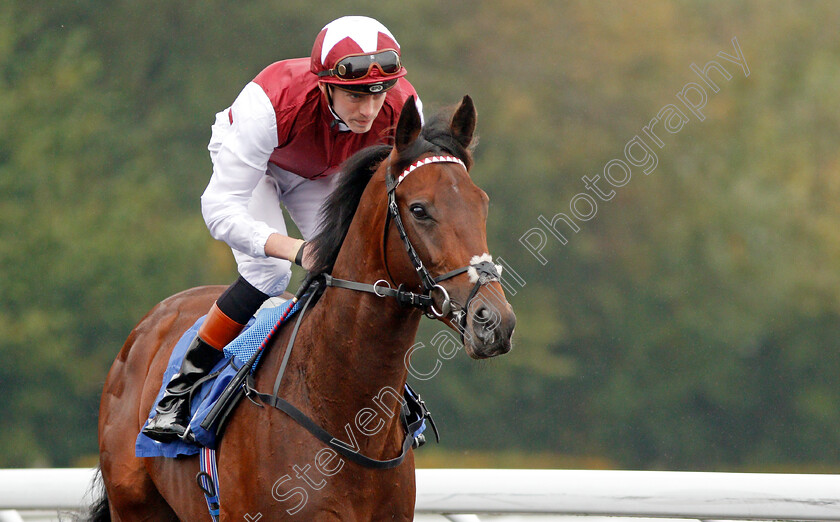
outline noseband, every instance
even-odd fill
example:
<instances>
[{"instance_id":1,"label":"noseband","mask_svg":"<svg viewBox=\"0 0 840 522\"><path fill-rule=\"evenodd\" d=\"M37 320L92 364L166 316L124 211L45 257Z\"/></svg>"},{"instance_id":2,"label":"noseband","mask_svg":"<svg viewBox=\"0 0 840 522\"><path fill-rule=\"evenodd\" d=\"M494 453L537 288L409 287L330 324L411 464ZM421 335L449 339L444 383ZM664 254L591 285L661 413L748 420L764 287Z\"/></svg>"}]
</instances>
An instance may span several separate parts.
<instances>
[{"instance_id":1,"label":"noseband","mask_svg":"<svg viewBox=\"0 0 840 522\"><path fill-rule=\"evenodd\" d=\"M388 281L381 279L372 285L337 279L326 274L326 285L336 287L372 293L380 297L394 297L401 306L410 306L420 309L430 318L439 319L452 315L456 322L461 328L462 338L466 327L466 310L482 285L500 279L501 267L492 263L492 258L486 254L472 258L469 265L453 270L437 277L433 277L423 263L409 239L400 215L395 194L396 188L407 176L420 167L434 163L456 163L466 168L464 162L455 156L430 156L416 161L410 165L396 178L392 174L390 164L387 170L385 179L388 199L388 212L384 229L382 246L385 266L389 279L393 280L387 262L387 244L390 221L394 221L410 260L417 273L423 288L422 294L404 290L405 284L401 284L395 290ZM447 291L440 283L466 272L470 273L470 277L475 283L463 307L452 301ZM435 297L442 298L439 310L435 303Z\"/></svg>"}]
</instances>

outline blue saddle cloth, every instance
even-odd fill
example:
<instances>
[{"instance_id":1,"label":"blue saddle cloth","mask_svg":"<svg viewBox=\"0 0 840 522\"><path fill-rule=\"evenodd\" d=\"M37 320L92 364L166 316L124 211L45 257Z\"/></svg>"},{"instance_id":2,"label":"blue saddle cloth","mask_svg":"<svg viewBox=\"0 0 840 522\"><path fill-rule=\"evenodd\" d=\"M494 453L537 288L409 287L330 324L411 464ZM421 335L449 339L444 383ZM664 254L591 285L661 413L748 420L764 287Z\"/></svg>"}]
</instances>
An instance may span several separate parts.
<instances>
[{"instance_id":1,"label":"blue saddle cloth","mask_svg":"<svg viewBox=\"0 0 840 522\"><path fill-rule=\"evenodd\" d=\"M191 414L190 429L196 438L196 443L188 443L180 440L164 443L153 440L140 432L137 437L135 445L135 453L137 457L173 457L198 454L202 446L214 449L217 443L215 434L202 429L200 425L237 371L253 356L285 315L285 321L296 312L297 303L286 301L278 306L261 310L248 324L243 332L224 349L225 358L214 367L212 373L219 372L217 376L201 384L199 389L194 391L191 403ZM178 372L187 349L205 318L201 317L195 324L182 335L172 352L162 381L162 385L147 418L147 423L155 414L155 407L164 394L166 385L174 374Z\"/></svg>"}]
</instances>

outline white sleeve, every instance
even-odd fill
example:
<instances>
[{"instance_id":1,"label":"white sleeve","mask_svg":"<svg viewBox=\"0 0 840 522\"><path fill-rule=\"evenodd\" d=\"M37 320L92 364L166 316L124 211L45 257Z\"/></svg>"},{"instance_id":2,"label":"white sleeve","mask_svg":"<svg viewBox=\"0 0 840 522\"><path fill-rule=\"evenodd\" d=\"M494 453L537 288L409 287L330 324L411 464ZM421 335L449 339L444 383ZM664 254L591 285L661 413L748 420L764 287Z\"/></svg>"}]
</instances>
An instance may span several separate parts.
<instances>
[{"instance_id":1,"label":"white sleeve","mask_svg":"<svg viewBox=\"0 0 840 522\"><path fill-rule=\"evenodd\" d=\"M258 221L248 214L248 205L253 191L259 181L266 173L269 158L277 144L277 127L274 109L265 92L256 83L249 83L238 96L231 107L233 121L231 125L227 109L218 114L213 129L211 141L208 147L213 163L213 173L209 183L201 198L202 213L211 235L216 239L223 241L233 248L254 257L266 257L264 247L269 235L278 232L264 222Z\"/></svg>"}]
</instances>

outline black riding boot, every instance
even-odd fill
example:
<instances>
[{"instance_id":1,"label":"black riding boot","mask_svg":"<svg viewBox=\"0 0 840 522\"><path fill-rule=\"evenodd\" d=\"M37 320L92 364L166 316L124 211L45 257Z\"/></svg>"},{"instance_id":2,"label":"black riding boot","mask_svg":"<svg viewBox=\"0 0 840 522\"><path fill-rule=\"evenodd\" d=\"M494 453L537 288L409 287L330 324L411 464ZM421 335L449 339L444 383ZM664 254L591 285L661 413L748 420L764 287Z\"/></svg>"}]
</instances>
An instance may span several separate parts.
<instances>
[{"instance_id":1,"label":"black riding boot","mask_svg":"<svg viewBox=\"0 0 840 522\"><path fill-rule=\"evenodd\" d=\"M214 366L223 356L223 352L214 348L196 336L187 350L178 373L174 375L166 386L165 393L156 408L156 415L143 430L144 434L153 439L162 442L166 442L182 438L185 432L190 419L190 393L198 380L207 375Z\"/></svg>"}]
</instances>

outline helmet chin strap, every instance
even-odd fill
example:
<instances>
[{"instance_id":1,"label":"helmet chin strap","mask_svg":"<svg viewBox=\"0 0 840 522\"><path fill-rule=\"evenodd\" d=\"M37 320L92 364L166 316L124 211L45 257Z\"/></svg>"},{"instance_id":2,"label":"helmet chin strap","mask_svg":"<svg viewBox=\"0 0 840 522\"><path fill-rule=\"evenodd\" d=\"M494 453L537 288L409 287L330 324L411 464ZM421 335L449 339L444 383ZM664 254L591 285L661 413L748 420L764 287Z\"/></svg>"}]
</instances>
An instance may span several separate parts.
<instances>
[{"instance_id":1,"label":"helmet chin strap","mask_svg":"<svg viewBox=\"0 0 840 522\"><path fill-rule=\"evenodd\" d=\"M340 118L334 109L333 104L332 94L332 90L333 86L330 84L326 84L326 88L325 91L328 102L328 106L330 111L333 116L333 120L330 124L331 129L337 125L341 124L348 128L347 124Z\"/></svg>"}]
</instances>

